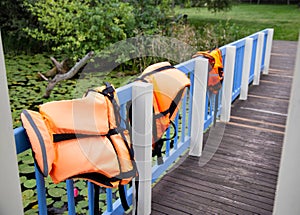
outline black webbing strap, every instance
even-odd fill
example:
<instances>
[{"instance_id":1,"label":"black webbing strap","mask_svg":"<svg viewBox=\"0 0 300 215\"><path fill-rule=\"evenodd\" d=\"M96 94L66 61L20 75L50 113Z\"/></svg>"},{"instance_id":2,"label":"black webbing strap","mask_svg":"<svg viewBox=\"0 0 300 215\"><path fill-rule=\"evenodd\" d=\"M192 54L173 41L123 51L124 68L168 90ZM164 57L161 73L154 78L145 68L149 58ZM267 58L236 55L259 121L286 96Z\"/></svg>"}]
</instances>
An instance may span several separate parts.
<instances>
[{"instance_id":1,"label":"black webbing strap","mask_svg":"<svg viewBox=\"0 0 300 215\"><path fill-rule=\"evenodd\" d=\"M106 88L101 92L99 93L103 94L103 95L108 97L111 102L113 106L115 118L117 127L119 127L121 122L120 109L120 108L115 98L114 99L114 94L115 90L111 84L107 82L105 82L105 84Z\"/></svg>"},{"instance_id":2,"label":"black webbing strap","mask_svg":"<svg viewBox=\"0 0 300 215\"><path fill-rule=\"evenodd\" d=\"M152 152L152 156L155 156L156 154L157 158L157 164L160 165L164 163L162 156L162 148L164 141L163 139L159 139L159 140L155 142L154 151Z\"/></svg>"},{"instance_id":3,"label":"black webbing strap","mask_svg":"<svg viewBox=\"0 0 300 215\"><path fill-rule=\"evenodd\" d=\"M119 188L119 193L121 201L122 206L125 212L126 211L130 208L129 207L127 201L125 190L124 185L122 185L120 184L118 188Z\"/></svg>"},{"instance_id":4,"label":"black webbing strap","mask_svg":"<svg viewBox=\"0 0 300 215\"><path fill-rule=\"evenodd\" d=\"M139 185L139 176L137 176L135 180L135 184L136 196L136 200L135 211L135 215L137 215L138 205L138 199Z\"/></svg>"},{"instance_id":5,"label":"black webbing strap","mask_svg":"<svg viewBox=\"0 0 300 215\"><path fill-rule=\"evenodd\" d=\"M102 135L98 134L100 135L92 134L87 134L71 133L64 133L60 134L55 134L51 135L53 136L53 142L55 143L67 140L69 140L81 138L98 137Z\"/></svg>"},{"instance_id":6,"label":"black webbing strap","mask_svg":"<svg viewBox=\"0 0 300 215\"><path fill-rule=\"evenodd\" d=\"M94 186L94 215L100 215L99 208L99 186L95 184L93 184Z\"/></svg>"}]
</instances>

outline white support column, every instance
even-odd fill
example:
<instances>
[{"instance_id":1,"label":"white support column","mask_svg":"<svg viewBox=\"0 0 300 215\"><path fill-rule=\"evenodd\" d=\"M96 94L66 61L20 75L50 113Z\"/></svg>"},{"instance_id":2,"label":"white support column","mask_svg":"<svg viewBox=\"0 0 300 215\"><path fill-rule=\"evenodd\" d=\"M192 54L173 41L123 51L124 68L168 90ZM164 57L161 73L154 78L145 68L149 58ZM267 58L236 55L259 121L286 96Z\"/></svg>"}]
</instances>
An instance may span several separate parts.
<instances>
[{"instance_id":1,"label":"white support column","mask_svg":"<svg viewBox=\"0 0 300 215\"><path fill-rule=\"evenodd\" d=\"M12 121L12 117L11 112L8 92L8 88L6 75L6 71L4 57L1 34L0 31L0 96L1 100L0 107L0 113L1 117L0 124L0 154L1 178L0 189L1 193L0 202L0 214L13 214L18 215L23 214L23 209L21 191L21 187L19 179L19 175L16 152Z\"/></svg>"},{"instance_id":2,"label":"white support column","mask_svg":"<svg viewBox=\"0 0 300 215\"><path fill-rule=\"evenodd\" d=\"M255 65L254 72L254 76L253 85L259 85L261 69L262 57L263 45L264 33L260 32L259 34L258 32L258 38L256 52Z\"/></svg>"},{"instance_id":3,"label":"white support column","mask_svg":"<svg viewBox=\"0 0 300 215\"><path fill-rule=\"evenodd\" d=\"M264 65L265 63L264 67L263 74L268 74L269 70L270 60L271 56L271 52L273 39L274 29L270 29L272 28L268 29L268 33L267 40L265 56Z\"/></svg>"},{"instance_id":4,"label":"white support column","mask_svg":"<svg viewBox=\"0 0 300 215\"><path fill-rule=\"evenodd\" d=\"M189 155L194 156L201 156L203 143L204 118L205 114L206 93L207 87L208 64L208 60L204 58L195 58L194 80L193 93L192 103L191 126L191 139Z\"/></svg>"},{"instance_id":5,"label":"white support column","mask_svg":"<svg viewBox=\"0 0 300 215\"><path fill-rule=\"evenodd\" d=\"M229 122L230 118L231 109L232 91L233 85L234 69L235 63L236 47L234 46L226 46L226 55L224 69L224 76L222 96L222 105L220 117L220 121L227 122Z\"/></svg>"},{"instance_id":6,"label":"white support column","mask_svg":"<svg viewBox=\"0 0 300 215\"><path fill-rule=\"evenodd\" d=\"M300 214L300 206L299 202L300 196L300 155L299 157L300 147L299 141L300 139L300 134L299 130L300 124L299 118L300 120L300 91L299 93L300 85L300 37L299 35L296 63L294 74L292 87L289 107L285 134L282 152L278 178L277 189L275 198L274 209L274 215L296 214Z\"/></svg>"},{"instance_id":7,"label":"white support column","mask_svg":"<svg viewBox=\"0 0 300 215\"><path fill-rule=\"evenodd\" d=\"M243 63L242 78L241 85L241 89L239 99L242 100L246 100L247 98L249 81L249 77L251 64L252 50L253 43L253 39L251 38L246 38L245 41L245 45Z\"/></svg>"},{"instance_id":8,"label":"white support column","mask_svg":"<svg viewBox=\"0 0 300 215\"><path fill-rule=\"evenodd\" d=\"M152 125L153 89L152 84L144 83L140 82L136 82L133 86L132 95L132 134L133 146L135 154L135 158L137 166L139 173L139 179L138 202L138 208L134 208L134 210L137 210L137 214L149 215L151 212L151 193L152 171ZM135 192L133 192L133 202L135 202Z\"/></svg>"}]
</instances>

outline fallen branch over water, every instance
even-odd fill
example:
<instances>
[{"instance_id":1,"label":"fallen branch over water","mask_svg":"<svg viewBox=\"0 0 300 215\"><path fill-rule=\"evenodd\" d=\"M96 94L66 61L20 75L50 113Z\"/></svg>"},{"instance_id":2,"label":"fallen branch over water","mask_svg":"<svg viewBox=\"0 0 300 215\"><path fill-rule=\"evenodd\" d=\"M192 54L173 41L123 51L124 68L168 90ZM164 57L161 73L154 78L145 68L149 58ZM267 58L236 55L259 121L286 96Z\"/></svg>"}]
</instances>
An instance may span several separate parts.
<instances>
[{"instance_id":1,"label":"fallen branch over water","mask_svg":"<svg viewBox=\"0 0 300 215\"><path fill-rule=\"evenodd\" d=\"M74 77L81 68L86 64L89 59L91 59L95 52L91 51L83 58L74 65L67 73L61 74L56 74L54 78L50 80L48 80L48 84L46 90L46 91L43 97L48 99L51 93L51 92L57 83L63 80L66 80L71 78ZM46 80L45 78L42 79Z\"/></svg>"}]
</instances>

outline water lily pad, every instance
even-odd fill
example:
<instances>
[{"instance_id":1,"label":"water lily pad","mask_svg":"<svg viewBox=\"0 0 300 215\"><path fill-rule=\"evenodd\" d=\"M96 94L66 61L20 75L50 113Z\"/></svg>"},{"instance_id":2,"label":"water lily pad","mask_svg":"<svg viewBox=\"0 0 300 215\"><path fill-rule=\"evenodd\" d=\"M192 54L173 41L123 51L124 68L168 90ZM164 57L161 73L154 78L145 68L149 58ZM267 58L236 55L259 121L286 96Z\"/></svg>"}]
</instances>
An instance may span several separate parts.
<instances>
[{"instance_id":1,"label":"water lily pad","mask_svg":"<svg viewBox=\"0 0 300 215\"><path fill-rule=\"evenodd\" d=\"M56 201L53 205L53 207L60 208L62 208L64 204L64 202L62 201Z\"/></svg>"},{"instance_id":2,"label":"water lily pad","mask_svg":"<svg viewBox=\"0 0 300 215\"><path fill-rule=\"evenodd\" d=\"M56 186L58 185L54 184L50 181L49 180L49 185L47 187L50 189L58 187Z\"/></svg>"},{"instance_id":3,"label":"water lily pad","mask_svg":"<svg viewBox=\"0 0 300 215\"><path fill-rule=\"evenodd\" d=\"M47 198L46 201L47 205L51 205L54 201L54 199L52 198Z\"/></svg>"},{"instance_id":4,"label":"water lily pad","mask_svg":"<svg viewBox=\"0 0 300 215\"><path fill-rule=\"evenodd\" d=\"M31 179L29 180L28 180L24 182L24 186L27 188L34 188L36 185L36 180L35 179Z\"/></svg>"},{"instance_id":5,"label":"water lily pad","mask_svg":"<svg viewBox=\"0 0 300 215\"><path fill-rule=\"evenodd\" d=\"M101 193L99 199L102 200L106 200L106 194L105 193Z\"/></svg>"},{"instance_id":6,"label":"water lily pad","mask_svg":"<svg viewBox=\"0 0 300 215\"><path fill-rule=\"evenodd\" d=\"M61 188L51 188L48 190L48 194L53 197L60 197L66 194L66 190Z\"/></svg>"},{"instance_id":7,"label":"water lily pad","mask_svg":"<svg viewBox=\"0 0 300 215\"><path fill-rule=\"evenodd\" d=\"M26 180L27 182L27 177L25 176L21 176L20 179L21 184L25 182Z\"/></svg>"},{"instance_id":8,"label":"water lily pad","mask_svg":"<svg viewBox=\"0 0 300 215\"><path fill-rule=\"evenodd\" d=\"M80 207L83 208L88 207L88 201L82 200L83 201L80 201L76 204Z\"/></svg>"},{"instance_id":9,"label":"water lily pad","mask_svg":"<svg viewBox=\"0 0 300 215\"><path fill-rule=\"evenodd\" d=\"M23 213L26 215L38 215L38 208L33 208L31 209L27 210Z\"/></svg>"},{"instance_id":10,"label":"water lily pad","mask_svg":"<svg viewBox=\"0 0 300 215\"><path fill-rule=\"evenodd\" d=\"M61 197L61 201L66 202L68 202L68 197L69 196L65 195Z\"/></svg>"},{"instance_id":11,"label":"water lily pad","mask_svg":"<svg viewBox=\"0 0 300 215\"><path fill-rule=\"evenodd\" d=\"M104 206L104 202L102 207L101 205L102 201L101 203L100 201L100 206L99 206L101 209L101 211L106 211L107 210L107 206L105 204Z\"/></svg>"},{"instance_id":12,"label":"water lily pad","mask_svg":"<svg viewBox=\"0 0 300 215\"><path fill-rule=\"evenodd\" d=\"M89 195L88 194L88 188L85 188L80 191L80 195L85 196Z\"/></svg>"},{"instance_id":13,"label":"water lily pad","mask_svg":"<svg viewBox=\"0 0 300 215\"><path fill-rule=\"evenodd\" d=\"M57 184L56 185L55 183L56 187L62 188L66 188L66 182L61 182ZM51 180L52 180L52 179L51 178Z\"/></svg>"},{"instance_id":14,"label":"water lily pad","mask_svg":"<svg viewBox=\"0 0 300 215\"><path fill-rule=\"evenodd\" d=\"M34 195L34 191L31 189L29 189L22 192L22 197L27 199L33 196Z\"/></svg>"},{"instance_id":15,"label":"water lily pad","mask_svg":"<svg viewBox=\"0 0 300 215\"><path fill-rule=\"evenodd\" d=\"M23 207L25 208L29 206L32 202L32 200L30 199L23 199Z\"/></svg>"},{"instance_id":16,"label":"water lily pad","mask_svg":"<svg viewBox=\"0 0 300 215\"><path fill-rule=\"evenodd\" d=\"M118 198L120 197L119 192L116 193L116 194L117 199Z\"/></svg>"},{"instance_id":17,"label":"water lily pad","mask_svg":"<svg viewBox=\"0 0 300 215\"><path fill-rule=\"evenodd\" d=\"M23 156L22 159L21 159L24 164L33 164L34 163L34 159L33 159L32 155L25 155L27 156Z\"/></svg>"},{"instance_id":18,"label":"water lily pad","mask_svg":"<svg viewBox=\"0 0 300 215\"><path fill-rule=\"evenodd\" d=\"M80 189L83 189L87 186L85 181L81 180L77 180L79 181L76 181L76 187Z\"/></svg>"},{"instance_id":19,"label":"water lily pad","mask_svg":"<svg viewBox=\"0 0 300 215\"><path fill-rule=\"evenodd\" d=\"M44 179L45 183L45 187L49 187L50 184L52 184L52 180L50 176L49 176L45 178Z\"/></svg>"},{"instance_id":20,"label":"water lily pad","mask_svg":"<svg viewBox=\"0 0 300 215\"><path fill-rule=\"evenodd\" d=\"M19 167L19 172L24 174L33 173L35 170L33 165L25 164L20 164Z\"/></svg>"}]
</instances>

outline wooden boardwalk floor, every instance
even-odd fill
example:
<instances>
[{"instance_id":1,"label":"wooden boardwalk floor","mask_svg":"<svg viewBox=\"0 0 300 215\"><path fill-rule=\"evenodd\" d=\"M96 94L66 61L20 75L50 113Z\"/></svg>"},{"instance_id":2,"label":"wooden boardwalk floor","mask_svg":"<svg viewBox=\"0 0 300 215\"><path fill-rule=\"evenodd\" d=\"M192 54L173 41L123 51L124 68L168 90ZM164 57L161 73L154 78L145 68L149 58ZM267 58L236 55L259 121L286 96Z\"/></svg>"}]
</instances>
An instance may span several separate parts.
<instances>
[{"instance_id":1,"label":"wooden boardwalk floor","mask_svg":"<svg viewBox=\"0 0 300 215\"><path fill-rule=\"evenodd\" d=\"M290 92L294 68L297 42L273 41L270 70L268 75L262 75L258 86L250 85L248 99L244 101L236 100L232 106L230 122L225 124L218 123L214 131L210 131L209 138L220 138L221 142L216 152L205 165L205 158L209 157L211 151L216 147L212 144L206 144L205 149L201 158L185 156L153 187L152 200L152 214L168 214L172 215L183 214L193 214L197 215L208 214L243 214L272 214L279 166L288 108ZM204 141L208 139L207 133Z\"/></svg>"}]
</instances>

